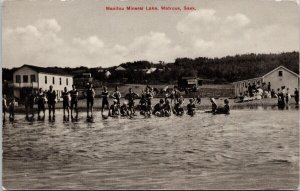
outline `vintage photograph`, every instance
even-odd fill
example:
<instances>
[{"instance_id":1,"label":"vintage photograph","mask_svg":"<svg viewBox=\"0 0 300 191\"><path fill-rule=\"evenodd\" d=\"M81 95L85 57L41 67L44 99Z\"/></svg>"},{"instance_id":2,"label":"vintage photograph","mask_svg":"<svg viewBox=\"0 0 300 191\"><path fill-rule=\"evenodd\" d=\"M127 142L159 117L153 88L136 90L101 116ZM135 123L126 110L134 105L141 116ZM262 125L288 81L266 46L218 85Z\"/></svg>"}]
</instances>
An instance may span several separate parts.
<instances>
[{"instance_id":1,"label":"vintage photograph","mask_svg":"<svg viewBox=\"0 0 300 191\"><path fill-rule=\"evenodd\" d=\"M283 189L298 190L299 183L299 0L5 0L1 2L2 16L2 190L27 190L88 189L100 190L175 189L179 190L230 189Z\"/></svg>"}]
</instances>

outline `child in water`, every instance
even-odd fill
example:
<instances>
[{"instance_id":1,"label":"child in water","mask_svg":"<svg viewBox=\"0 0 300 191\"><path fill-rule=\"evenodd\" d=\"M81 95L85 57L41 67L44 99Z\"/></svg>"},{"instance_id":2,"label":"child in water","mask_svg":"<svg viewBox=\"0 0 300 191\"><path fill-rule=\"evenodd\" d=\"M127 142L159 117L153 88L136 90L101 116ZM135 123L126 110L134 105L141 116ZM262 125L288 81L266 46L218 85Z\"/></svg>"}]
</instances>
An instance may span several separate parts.
<instances>
[{"instance_id":1,"label":"child in water","mask_svg":"<svg viewBox=\"0 0 300 191\"><path fill-rule=\"evenodd\" d=\"M175 104L173 112L175 115L182 116L184 114L184 110L182 105L183 101L184 100L180 99L179 98L178 103Z\"/></svg>"},{"instance_id":2,"label":"child in water","mask_svg":"<svg viewBox=\"0 0 300 191\"><path fill-rule=\"evenodd\" d=\"M114 116L118 116L120 112L119 111L118 101L115 99L114 99L113 103L110 107L109 112L109 116L114 117Z\"/></svg>"},{"instance_id":3,"label":"child in water","mask_svg":"<svg viewBox=\"0 0 300 191\"><path fill-rule=\"evenodd\" d=\"M121 116L126 117L124 116L129 116L130 115L129 110L127 106L127 104L125 101L122 106L120 108L120 112Z\"/></svg>"},{"instance_id":4,"label":"child in water","mask_svg":"<svg viewBox=\"0 0 300 191\"><path fill-rule=\"evenodd\" d=\"M161 101L154 106L153 115L160 116L160 117L164 116L164 100L162 99L159 100Z\"/></svg>"},{"instance_id":5,"label":"child in water","mask_svg":"<svg viewBox=\"0 0 300 191\"><path fill-rule=\"evenodd\" d=\"M212 104L212 113L215 113L217 109L217 105L215 99L214 98L210 98L210 100Z\"/></svg>"},{"instance_id":6,"label":"child in water","mask_svg":"<svg viewBox=\"0 0 300 191\"><path fill-rule=\"evenodd\" d=\"M191 98L189 101L190 102L187 106L187 114L191 116L193 116L195 113L195 109L196 107L195 106L194 99Z\"/></svg>"},{"instance_id":7,"label":"child in water","mask_svg":"<svg viewBox=\"0 0 300 191\"><path fill-rule=\"evenodd\" d=\"M164 109L164 115L167 117L171 116L171 108L169 100L167 99L165 102L164 107L163 105Z\"/></svg>"}]
</instances>

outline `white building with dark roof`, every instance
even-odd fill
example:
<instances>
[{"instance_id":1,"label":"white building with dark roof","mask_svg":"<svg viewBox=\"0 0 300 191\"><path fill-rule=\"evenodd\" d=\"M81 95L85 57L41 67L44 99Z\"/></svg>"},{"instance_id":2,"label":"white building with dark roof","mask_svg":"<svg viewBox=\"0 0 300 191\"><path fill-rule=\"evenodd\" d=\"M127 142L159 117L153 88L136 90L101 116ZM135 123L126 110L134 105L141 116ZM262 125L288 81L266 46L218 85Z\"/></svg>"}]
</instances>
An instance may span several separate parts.
<instances>
[{"instance_id":1,"label":"white building with dark roof","mask_svg":"<svg viewBox=\"0 0 300 191\"><path fill-rule=\"evenodd\" d=\"M73 76L65 72L59 68L46 68L30 65L24 65L14 71L13 76L13 82L12 86L14 90L14 97L21 99L24 98L28 91L37 90L41 87L44 91L49 90L49 86L52 85L57 94L57 98L59 99L65 86L68 90L72 89L73 80Z\"/></svg>"},{"instance_id":2,"label":"white building with dark roof","mask_svg":"<svg viewBox=\"0 0 300 191\"><path fill-rule=\"evenodd\" d=\"M295 88L299 88L299 75L283 66L280 66L263 75L259 76L258 77L240 81L234 82L235 94L235 96L239 96L241 92L242 93L243 93L249 89L247 88L249 83L252 85L253 83L261 87L263 84L268 85L269 81L270 82L271 86L271 89L274 89L277 93L277 89L282 87L289 88L290 91L289 91L292 96Z\"/></svg>"}]
</instances>

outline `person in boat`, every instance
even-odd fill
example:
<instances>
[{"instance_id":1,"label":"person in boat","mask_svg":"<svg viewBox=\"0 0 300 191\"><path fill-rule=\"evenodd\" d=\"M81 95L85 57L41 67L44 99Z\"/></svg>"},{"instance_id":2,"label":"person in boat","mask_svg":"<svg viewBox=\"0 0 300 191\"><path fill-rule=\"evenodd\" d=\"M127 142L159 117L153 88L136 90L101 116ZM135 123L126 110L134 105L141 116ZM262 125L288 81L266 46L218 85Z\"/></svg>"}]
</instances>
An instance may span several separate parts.
<instances>
[{"instance_id":1,"label":"person in boat","mask_svg":"<svg viewBox=\"0 0 300 191\"><path fill-rule=\"evenodd\" d=\"M122 106L120 108L120 112L121 116L126 117L126 116L130 116L129 108L128 107L126 102L124 102Z\"/></svg>"},{"instance_id":2,"label":"person in boat","mask_svg":"<svg viewBox=\"0 0 300 191\"><path fill-rule=\"evenodd\" d=\"M101 110L102 114L105 108L108 109L109 109L109 103L108 99L109 97L109 93L106 86L104 86L103 89L103 91L101 95L102 99L102 105Z\"/></svg>"},{"instance_id":3,"label":"person in boat","mask_svg":"<svg viewBox=\"0 0 300 191\"><path fill-rule=\"evenodd\" d=\"M55 118L55 112L56 96L56 92L53 90L53 86L51 85L50 84L49 89L47 93L48 106L49 112L49 119L51 119L51 111L53 115L53 118Z\"/></svg>"},{"instance_id":4,"label":"person in boat","mask_svg":"<svg viewBox=\"0 0 300 191\"><path fill-rule=\"evenodd\" d=\"M222 107L218 107L214 113L215 114L230 114L230 110L229 101L230 100L226 99L224 101L224 106Z\"/></svg>"},{"instance_id":5,"label":"person in boat","mask_svg":"<svg viewBox=\"0 0 300 191\"><path fill-rule=\"evenodd\" d=\"M15 98L12 98L11 102L9 104L9 118L10 120L14 120L14 112L16 101L15 103Z\"/></svg>"},{"instance_id":6,"label":"person in boat","mask_svg":"<svg viewBox=\"0 0 300 191\"><path fill-rule=\"evenodd\" d=\"M153 110L152 114L158 116L164 116L164 100L162 99L160 99L159 103L158 103L154 106L154 110Z\"/></svg>"},{"instance_id":7,"label":"person in boat","mask_svg":"<svg viewBox=\"0 0 300 191\"><path fill-rule=\"evenodd\" d=\"M78 94L79 94L78 90L77 90L75 85L73 83L72 88L71 92L70 90L71 102L70 108L71 112L71 117L73 120L73 109L76 113L76 118L78 118Z\"/></svg>"},{"instance_id":8,"label":"person in boat","mask_svg":"<svg viewBox=\"0 0 300 191\"><path fill-rule=\"evenodd\" d=\"M63 104L63 114L65 117L65 111L67 111L68 115L68 119L69 117L69 103L70 99L68 89L67 91L67 87L64 87L64 91L62 92Z\"/></svg>"},{"instance_id":9,"label":"person in boat","mask_svg":"<svg viewBox=\"0 0 300 191\"><path fill-rule=\"evenodd\" d=\"M29 119L29 113L31 114L31 118L35 117L34 116L34 111L33 109L35 101L35 96L32 90L26 95L25 100L25 107L26 115L26 119Z\"/></svg>"},{"instance_id":10,"label":"person in boat","mask_svg":"<svg viewBox=\"0 0 300 191\"><path fill-rule=\"evenodd\" d=\"M43 112L43 116L45 116L45 94L42 88L39 88L39 90L37 96L38 113L38 118L40 118L40 114L41 110Z\"/></svg>"},{"instance_id":11,"label":"person in boat","mask_svg":"<svg viewBox=\"0 0 300 191\"><path fill-rule=\"evenodd\" d=\"M172 110L170 105L170 101L168 100L166 100L164 106L163 105L164 111L164 115L167 117L171 116L171 112L172 114L171 110Z\"/></svg>"},{"instance_id":12,"label":"person in boat","mask_svg":"<svg viewBox=\"0 0 300 191\"><path fill-rule=\"evenodd\" d=\"M173 112L175 115L182 116L184 114L183 103L182 99L180 99L179 98L178 103L176 103L174 107Z\"/></svg>"},{"instance_id":13,"label":"person in boat","mask_svg":"<svg viewBox=\"0 0 300 191\"><path fill-rule=\"evenodd\" d=\"M129 93L125 95L125 99L129 100L128 101L128 108L130 112L130 115L133 115L135 112L135 104L134 100L138 97L139 97L139 95L133 92L132 88L129 88Z\"/></svg>"},{"instance_id":14,"label":"person in boat","mask_svg":"<svg viewBox=\"0 0 300 191\"><path fill-rule=\"evenodd\" d=\"M113 103L110 107L109 112L109 116L114 117L114 116L118 116L120 112L119 111L118 101L115 99L114 98Z\"/></svg>"},{"instance_id":15,"label":"person in boat","mask_svg":"<svg viewBox=\"0 0 300 191\"><path fill-rule=\"evenodd\" d=\"M120 107L120 104L121 94L118 89L118 86L115 87L115 92L113 93L112 98L116 99L117 101L118 107Z\"/></svg>"},{"instance_id":16,"label":"person in boat","mask_svg":"<svg viewBox=\"0 0 300 191\"><path fill-rule=\"evenodd\" d=\"M4 93L2 100L2 109L3 117L3 121L5 121L6 115L7 105L7 101L6 96Z\"/></svg>"},{"instance_id":17,"label":"person in boat","mask_svg":"<svg viewBox=\"0 0 300 191\"><path fill-rule=\"evenodd\" d=\"M187 114L191 116L193 116L195 113L195 108L196 110L195 103L194 99L190 98L192 99L189 99L189 104L187 106Z\"/></svg>"},{"instance_id":18,"label":"person in boat","mask_svg":"<svg viewBox=\"0 0 300 191\"><path fill-rule=\"evenodd\" d=\"M94 89L92 84L88 84L86 92L87 106L87 117L88 117L92 117L93 113L93 108L95 93ZM89 116L89 111L92 114Z\"/></svg>"},{"instance_id":19,"label":"person in boat","mask_svg":"<svg viewBox=\"0 0 300 191\"><path fill-rule=\"evenodd\" d=\"M212 106L212 111L213 113L216 112L216 111L218 107L214 98L212 98L210 99Z\"/></svg>"}]
</instances>

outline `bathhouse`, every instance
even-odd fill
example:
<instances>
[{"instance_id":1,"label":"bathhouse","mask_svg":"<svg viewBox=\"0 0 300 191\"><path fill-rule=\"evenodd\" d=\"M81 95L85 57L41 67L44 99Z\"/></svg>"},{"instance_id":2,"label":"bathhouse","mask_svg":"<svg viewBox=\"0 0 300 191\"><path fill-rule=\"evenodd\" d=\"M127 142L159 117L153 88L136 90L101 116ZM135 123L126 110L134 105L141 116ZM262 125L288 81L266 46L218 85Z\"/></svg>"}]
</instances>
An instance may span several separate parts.
<instances>
[{"instance_id":1,"label":"bathhouse","mask_svg":"<svg viewBox=\"0 0 300 191\"><path fill-rule=\"evenodd\" d=\"M263 86L267 87L270 82L271 88L272 89L274 89L277 93L277 89L282 87L289 88L291 96L292 95L294 94L294 89L299 87L299 75L283 66L280 66L263 75L259 76L255 78L245 80L234 82L235 96L239 96L241 92L242 93L246 91L247 91L249 82L251 85L254 83L258 86L262 87Z\"/></svg>"},{"instance_id":2,"label":"bathhouse","mask_svg":"<svg viewBox=\"0 0 300 191\"><path fill-rule=\"evenodd\" d=\"M30 65L25 64L19 68L14 71L13 76L13 82L10 87L13 87L14 97L20 99L22 102L24 98L28 91L35 90L37 91L39 88L43 88L44 91L49 90L49 86L52 85L54 90L55 90L57 95L57 99L60 100L62 91L66 86L68 90L72 89L73 80L73 76L66 73L61 69L57 68L46 68Z\"/></svg>"}]
</instances>

